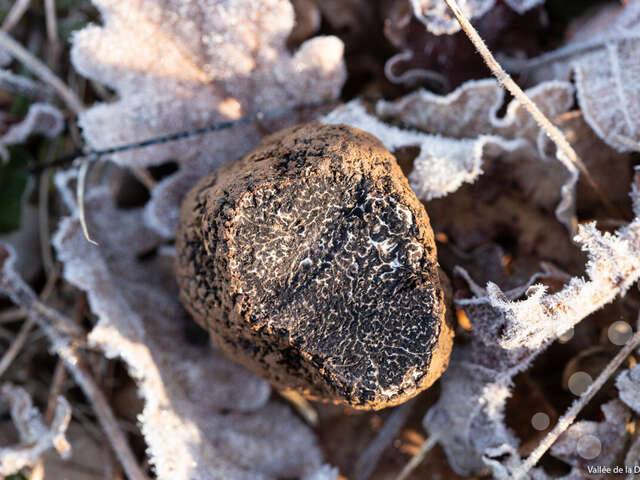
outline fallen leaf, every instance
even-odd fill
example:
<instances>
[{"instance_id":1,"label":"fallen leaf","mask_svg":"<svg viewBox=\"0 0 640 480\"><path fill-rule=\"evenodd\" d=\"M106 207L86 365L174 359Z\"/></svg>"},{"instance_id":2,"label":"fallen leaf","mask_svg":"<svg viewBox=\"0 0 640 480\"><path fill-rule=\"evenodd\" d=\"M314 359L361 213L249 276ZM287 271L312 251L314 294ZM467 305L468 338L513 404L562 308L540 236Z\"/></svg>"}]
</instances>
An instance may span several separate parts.
<instances>
[{"instance_id":1,"label":"fallen leaf","mask_svg":"<svg viewBox=\"0 0 640 480\"><path fill-rule=\"evenodd\" d=\"M260 112L278 110L334 99L339 93L345 78L342 43L336 37L315 37L303 43L293 55L289 53L285 44L294 24L293 8L287 0L268 0L257 3L249 0L232 2L193 0L137 0L124 3L116 0L94 0L104 20L104 26L89 26L73 36L72 61L77 70L86 77L106 84L117 92L119 100L109 104L98 104L81 114L79 120L86 141L94 149L116 146L235 119ZM164 236L171 237L176 227L180 199L197 180L225 162L238 158L255 146L265 133L299 121L299 115L291 114L282 120L263 125L257 123L110 156L112 160L123 166L149 166L175 159L181 169L160 182L152 192L145 221Z\"/></svg>"}]
</instances>

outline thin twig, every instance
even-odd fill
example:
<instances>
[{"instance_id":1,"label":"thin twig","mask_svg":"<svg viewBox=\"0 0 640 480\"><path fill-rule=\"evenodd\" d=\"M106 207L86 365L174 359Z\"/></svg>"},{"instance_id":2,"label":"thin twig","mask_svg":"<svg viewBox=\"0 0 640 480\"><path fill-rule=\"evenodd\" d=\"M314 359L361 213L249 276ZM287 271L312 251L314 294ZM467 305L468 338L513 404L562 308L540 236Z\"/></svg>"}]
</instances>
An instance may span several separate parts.
<instances>
[{"instance_id":1,"label":"thin twig","mask_svg":"<svg viewBox=\"0 0 640 480\"><path fill-rule=\"evenodd\" d=\"M14 26L18 24L25 13L28 10L31 0L17 0L12 7L4 21L1 28L2 32L9 32Z\"/></svg>"},{"instance_id":2,"label":"thin twig","mask_svg":"<svg viewBox=\"0 0 640 480\"><path fill-rule=\"evenodd\" d=\"M18 333L13 341L0 360L0 378L3 375L22 349L35 323L31 318L28 318L22 325Z\"/></svg>"},{"instance_id":3,"label":"thin twig","mask_svg":"<svg viewBox=\"0 0 640 480\"><path fill-rule=\"evenodd\" d=\"M572 170L572 164L577 167L597 194L612 216L622 216L617 208L611 203L598 186L580 158L562 133L544 114L505 71L495 58L481 37L462 12L456 0L445 0L460 24L462 28L499 82L527 109L540 127L556 145L558 149L557 159L562 162L568 170Z\"/></svg>"},{"instance_id":4,"label":"thin twig","mask_svg":"<svg viewBox=\"0 0 640 480\"><path fill-rule=\"evenodd\" d=\"M589 387L583 393L572 405L558 421L554 427L515 472L513 476L514 480L518 480L524 478L540 459L559 437L574 421L582 409L597 393L616 370L633 351L640 346L640 330L628 340L624 346Z\"/></svg>"},{"instance_id":5,"label":"thin twig","mask_svg":"<svg viewBox=\"0 0 640 480\"><path fill-rule=\"evenodd\" d=\"M32 318L28 318L22 325L18 333L13 341L0 360L0 378L3 375L15 359L22 349L27 340L32 328L35 324ZM60 275L60 267L51 272L40 296L41 299L46 300L50 295Z\"/></svg>"},{"instance_id":6,"label":"thin twig","mask_svg":"<svg viewBox=\"0 0 640 480\"><path fill-rule=\"evenodd\" d=\"M22 319L26 316L26 312L20 308L13 308L0 313L0 324L8 323L17 321Z\"/></svg>"},{"instance_id":7,"label":"thin twig","mask_svg":"<svg viewBox=\"0 0 640 480\"><path fill-rule=\"evenodd\" d=\"M58 358L54 371L48 398L45 415L45 422L49 425L52 421L57 403L57 398L61 395L64 382L66 378L66 370L65 365L62 359Z\"/></svg>"},{"instance_id":8,"label":"thin twig","mask_svg":"<svg viewBox=\"0 0 640 480\"><path fill-rule=\"evenodd\" d=\"M45 12L46 23L47 37L49 42L54 50L58 48L59 41L57 29L57 20L55 4L55 0L44 0Z\"/></svg>"},{"instance_id":9,"label":"thin twig","mask_svg":"<svg viewBox=\"0 0 640 480\"><path fill-rule=\"evenodd\" d=\"M157 183L149 171L143 167L137 166L131 168L132 172L141 183L150 191L154 189Z\"/></svg>"},{"instance_id":10,"label":"thin twig","mask_svg":"<svg viewBox=\"0 0 640 480\"><path fill-rule=\"evenodd\" d=\"M432 435L424 441L419 450L408 462L400 473L396 478L396 480L406 480L411 473L423 462L427 454L437 443L439 439L439 435Z\"/></svg>"},{"instance_id":11,"label":"thin twig","mask_svg":"<svg viewBox=\"0 0 640 480\"><path fill-rule=\"evenodd\" d=\"M82 112L85 108L82 102L74 92L41 61L10 36L4 32L0 31L0 48L4 49L21 62L30 70L44 82L52 86L71 111L77 115Z\"/></svg>"},{"instance_id":12,"label":"thin twig","mask_svg":"<svg viewBox=\"0 0 640 480\"><path fill-rule=\"evenodd\" d=\"M411 412L415 403L415 398L414 398L395 408L383 426L369 445L356 462L351 477L354 480L367 480L374 471L377 464L382 454L391 443L405 423Z\"/></svg>"},{"instance_id":13,"label":"thin twig","mask_svg":"<svg viewBox=\"0 0 640 480\"><path fill-rule=\"evenodd\" d=\"M125 472L130 480L148 480L146 476L141 470L124 434L118 424L117 420L104 395L98 388L83 359L77 351L77 346L58 325L72 325L73 321L65 317L60 313L40 302L33 292L13 270L11 266L6 264L13 260L13 254L0 243L0 289L6 292L14 303L18 304L28 312L49 340L53 350L64 362L67 369L74 378L77 384L83 391L87 399L92 406L100 424L107 436L122 465Z\"/></svg>"}]
</instances>

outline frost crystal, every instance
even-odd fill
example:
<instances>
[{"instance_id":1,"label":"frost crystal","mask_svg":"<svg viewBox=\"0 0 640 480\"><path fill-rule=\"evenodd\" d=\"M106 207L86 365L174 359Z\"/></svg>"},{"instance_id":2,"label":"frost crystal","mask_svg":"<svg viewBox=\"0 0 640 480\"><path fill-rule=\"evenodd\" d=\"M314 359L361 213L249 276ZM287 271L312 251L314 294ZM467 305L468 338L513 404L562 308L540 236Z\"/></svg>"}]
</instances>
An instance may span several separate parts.
<instances>
[{"instance_id":1,"label":"frost crystal","mask_svg":"<svg viewBox=\"0 0 640 480\"><path fill-rule=\"evenodd\" d=\"M173 268L175 254L172 248L158 246L161 237L143 223L143 209L119 210L108 187L95 187L85 197L89 232L100 244L98 248L88 243L83 235L74 205L70 204L74 216L63 220L53 242L65 266L64 275L67 280L87 292L89 304L100 320L89 335L90 342L101 347L111 357L121 357L138 383L145 405L140 419L152 462L160 479L185 480L193 478L246 479L301 476L321 466L322 456L311 431L282 404L268 401L269 387L264 381L207 346L194 346L187 342L184 330L191 322L179 303ZM68 203L72 201L66 186L75 173L70 172L57 175L56 181Z\"/></svg>"},{"instance_id":2,"label":"frost crystal","mask_svg":"<svg viewBox=\"0 0 640 480\"><path fill-rule=\"evenodd\" d=\"M462 184L473 181L480 175L485 162L500 155L515 157L518 153L546 159L543 149L545 137L529 113L515 100L508 103L506 117L498 118L497 113L504 101L504 93L495 80L469 81L448 95L439 96L424 90L409 94L393 102L380 101L376 107L377 114L385 119L400 120L413 130L403 129L388 125L369 113L359 101L353 101L334 110L322 119L326 123L346 123L375 135L392 151L404 146L418 146L420 151L414 162L414 169L409 176L410 185L419 199L428 200L444 196L457 190ZM553 117L568 110L572 104L573 88L566 82L546 82L526 92L546 115ZM568 224L574 204L573 193L577 179L577 171L571 171L562 187L562 200L555 213L563 223Z\"/></svg>"},{"instance_id":3,"label":"frost crystal","mask_svg":"<svg viewBox=\"0 0 640 480\"><path fill-rule=\"evenodd\" d=\"M517 447L517 440L504 424L504 405L509 395L513 377L528 366L532 359L551 342L588 315L625 292L640 276L640 217L636 217L633 222L617 231L614 235L599 232L594 225L581 226L577 239L589 256L586 271L588 279L574 278L558 293L548 295L542 285L532 285L536 277L522 288L502 293L496 285L488 284L486 291L475 285L464 271L458 270L470 285L474 298L456 300L456 306L463 309L472 323L471 340L468 344L454 349L449 369L441 378L442 393L438 401L425 416L424 425L431 435L437 435L454 470L463 475L480 471L488 465L497 466L490 456ZM634 187L632 195L636 216L640 211L638 193ZM526 293L524 300L516 300Z\"/></svg>"},{"instance_id":4,"label":"frost crystal","mask_svg":"<svg viewBox=\"0 0 640 480\"><path fill-rule=\"evenodd\" d=\"M26 116L18 123L10 127L4 135L0 136L0 154L6 157L6 152L4 148L9 145L19 144L25 142L29 136L37 134L43 135L49 138L53 138L61 132L65 124L62 112L52 105L44 103L35 103L30 106Z\"/></svg>"},{"instance_id":5,"label":"frost crystal","mask_svg":"<svg viewBox=\"0 0 640 480\"><path fill-rule=\"evenodd\" d=\"M460 25L452 13L444 0L410 0L415 16L426 26L427 30L436 35L448 34L452 34L460 30ZM496 0L459 0L458 3L462 12L469 18L482 16L494 6ZM513 9L519 13L523 13L543 3L545 0L506 0L506 3Z\"/></svg>"},{"instance_id":6,"label":"frost crystal","mask_svg":"<svg viewBox=\"0 0 640 480\"><path fill-rule=\"evenodd\" d=\"M587 122L606 143L620 151L640 151L640 57L637 53L640 48L640 38L637 33L640 26L640 0L631 0L624 5L607 5L593 18L582 26L564 46L557 50L525 62L521 66L514 62L514 67L527 71L527 76L534 81L546 80L551 78L568 80L574 72L580 106Z\"/></svg>"},{"instance_id":7,"label":"frost crystal","mask_svg":"<svg viewBox=\"0 0 640 480\"><path fill-rule=\"evenodd\" d=\"M336 37L318 37L304 42L292 56L286 48L286 40L294 24L293 9L287 0L242 1L166 0L93 0L103 16L104 26L87 27L76 34L73 40L72 61L80 73L96 81L105 83L118 93L119 100L109 104L98 104L82 114L79 121L88 144L93 148L111 147L230 120L252 114L333 99L338 95L345 77L342 43ZM296 122L295 114L286 119L264 125L258 123L111 156L114 161L125 166L149 166L176 159L181 169L158 184L147 207L145 220L157 231L171 237L177 223L179 200L196 181L223 163L238 158L255 146L265 132Z\"/></svg>"},{"instance_id":8,"label":"frost crystal","mask_svg":"<svg viewBox=\"0 0 640 480\"><path fill-rule=\"evenodd\" d=\"M640 414L640 365L637 365L632 368L624 371L619 375L616 381L616 385L619 391L619 395L622 400L633 409L636 413Z\"/></svg>"},{"instance_id":9,"label":"frost crystal","mask_svg":"<svg viewBox=\"0 0 640 480\"><path fill-rule=\"evenodd\" d=\"M20 436L21 443L17 446L0 448L0 473L3 477L17 472L21 469L35 465L45 451L54 447L63 458L68 458L70 451L70 446L64 436L71 417L71 409L67 401L62 396L58 397L51 426L46 425L39 411L33 406L31 398L23 388L8 384L4 384L0 391L0 396L10 404L12 420Z\"/></svg>"}]
</instances>

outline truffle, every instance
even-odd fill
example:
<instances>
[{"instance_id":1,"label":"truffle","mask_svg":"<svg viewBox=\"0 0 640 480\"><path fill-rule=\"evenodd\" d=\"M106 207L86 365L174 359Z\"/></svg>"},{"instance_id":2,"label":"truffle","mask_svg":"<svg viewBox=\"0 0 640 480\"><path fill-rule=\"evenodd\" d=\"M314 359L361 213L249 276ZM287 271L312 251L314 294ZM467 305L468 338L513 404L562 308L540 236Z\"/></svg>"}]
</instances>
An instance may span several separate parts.
<instances>
[{"instance_id":1,"label":"truffle","mask_svg":"<svg viewBox=\"0 0 640 480\"><path fill-rule=\"evenodd\" d=\"M255 150L200 180L183 201L177 237L177 274L181 300L197 322L209 331L215 343L233 359L267 378L276 388L297 390L308 398L344 404L363 409L377 409L399 404L431 385L447 368L454 333L446 317L444 294L440 281L434 238L426 211L412 192L394 157L374 136L349 126L312 123L296 126L267 137Z\"/></svg>"}]
</instances>

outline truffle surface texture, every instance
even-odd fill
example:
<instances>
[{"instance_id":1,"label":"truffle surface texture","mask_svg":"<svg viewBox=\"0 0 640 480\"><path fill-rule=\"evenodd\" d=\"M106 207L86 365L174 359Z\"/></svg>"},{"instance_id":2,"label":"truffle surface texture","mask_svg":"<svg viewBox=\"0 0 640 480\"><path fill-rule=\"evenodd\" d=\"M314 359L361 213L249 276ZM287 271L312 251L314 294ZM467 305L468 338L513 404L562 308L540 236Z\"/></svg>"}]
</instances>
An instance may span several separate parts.
<instances>
[{"instance_id":1,"label":"truffle surface texture","mask_svg":"<svg viewBox=\"0 0 640 480\"><path fill-rule=\"evenodd\" d=\"M312 123L296 126L267 137L255 150L198 181L183 202L177 238L177 273L181 300L198 323L208 330L218 347L233 359L267 378L276 388L297 390L308 398L344 404L363 409L378 409L399 404L431 385L447 368L454 333L447 319L443 290L439 277L434 238L426 211L416 198L392 154L374 136L349 126Z\"/></svg>"}]
</instances>

